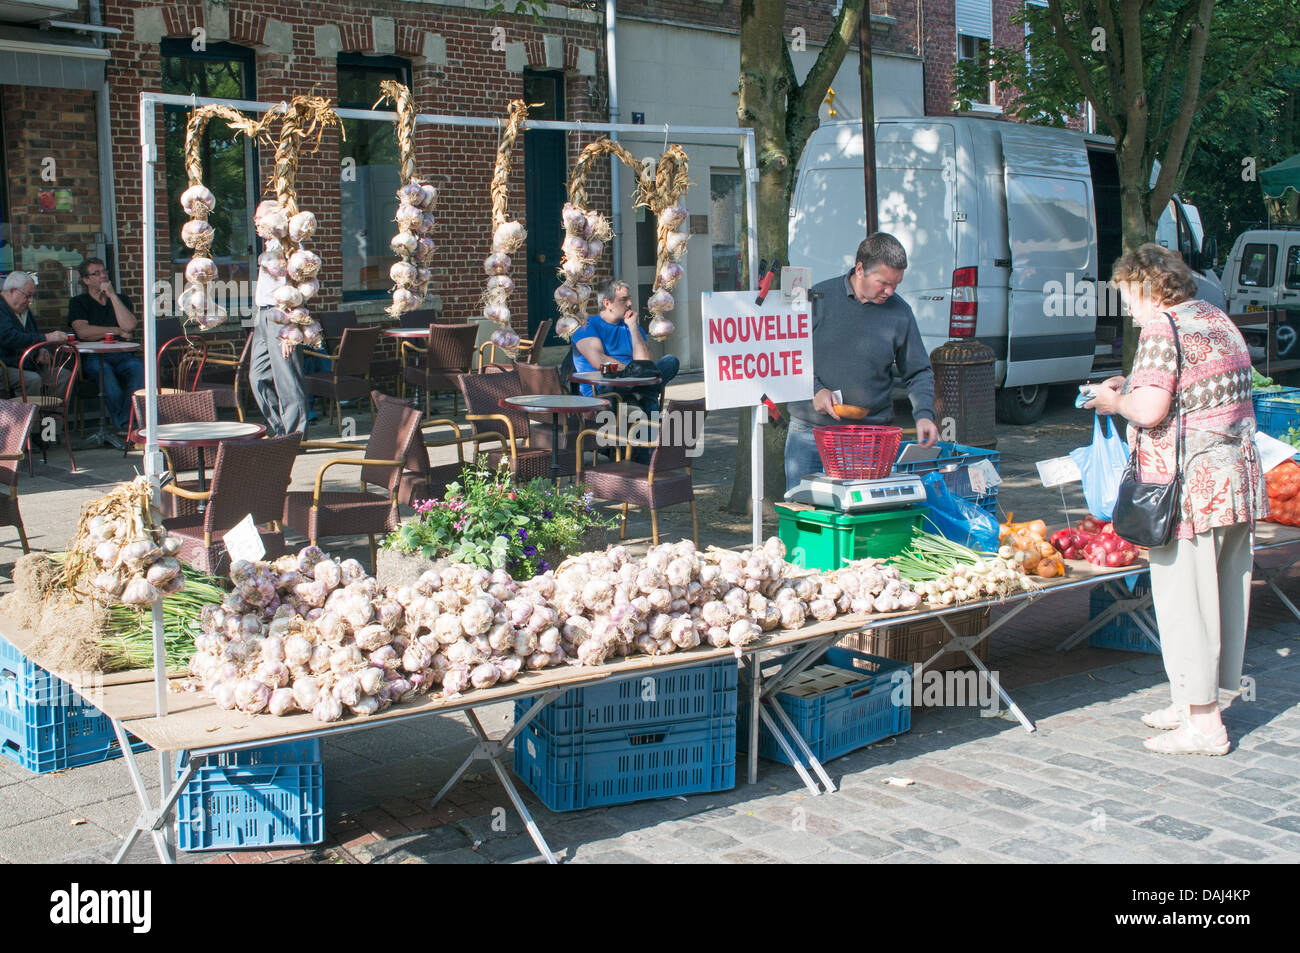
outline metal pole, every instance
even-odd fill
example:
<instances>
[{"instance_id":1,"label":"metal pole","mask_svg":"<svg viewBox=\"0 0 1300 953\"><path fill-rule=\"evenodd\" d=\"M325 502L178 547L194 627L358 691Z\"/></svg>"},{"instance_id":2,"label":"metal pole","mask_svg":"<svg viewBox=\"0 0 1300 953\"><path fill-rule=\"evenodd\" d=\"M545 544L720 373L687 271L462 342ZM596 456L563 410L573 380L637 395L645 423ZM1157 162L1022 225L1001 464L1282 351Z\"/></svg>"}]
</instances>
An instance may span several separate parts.
<instances>
[{"instance_id":1,"label":"metal pole","mask_svg":"<svg viewBox=\"0 0 1300 953\"><path fill-rule=\"evenodd\" d=\"M612 274L616 278L622 278L622 197L620 188L622 163L618 157L610 154L612 224L613 238L611 245ZM617 79L615 30L616 26L616 0L606 0L605 9L606 46L609 96L607 100L610 124L617 125L620 114ZM618 133L612 130L609 137L613 141L618 141Z\"/></svg>"},{"instance_id":2,"label":"metal pole","mask_svg":"<svg viewBox=\"0 0 1300 953\"><path fill-rule=\"evenodd\" d=\"M752 410L751 455L752 539L753 547L761 546L763 533L763 501L764 493L763 452L765 407L760 403ZM758 269L758 236L756 202L756 187L758 172L755 162L753 133L750 129L744 138L743 153L745 168L746 202L746 243L751 290L757 290L759 280Z\"/></svg>"},{"instance_id":3,"label":"metal pole","mask_svg":"<svg viewBox=\"0 0 1300 953\"><path fill-rule=\"evenodd\" d=\"M878 219L876 185L876 155L874 137L874 106L871 55L871 4L867 1L859 23L859 59L862 107L864 177L866 208L866 229L868 236L878 230Z\"/></svg>"}]
</instances>

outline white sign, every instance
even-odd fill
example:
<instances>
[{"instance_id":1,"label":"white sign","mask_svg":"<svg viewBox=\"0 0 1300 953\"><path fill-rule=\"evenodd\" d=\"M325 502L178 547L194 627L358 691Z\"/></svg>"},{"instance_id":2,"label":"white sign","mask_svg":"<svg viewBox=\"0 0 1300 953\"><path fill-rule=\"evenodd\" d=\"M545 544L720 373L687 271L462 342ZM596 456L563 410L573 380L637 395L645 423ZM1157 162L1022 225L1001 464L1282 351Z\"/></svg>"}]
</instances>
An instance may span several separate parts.
<instances>
[{"instance_id":1,"label":"white sign","mask_svg":"<svg viewBox=\"0 0 1300 953\"><path fill-rule=\"evenodd\" d=\"M761 307L755 304L756 292L752 291L702 293L703 355L705 367L706 405L711 410L758 405L764 395L776 402L810 400L813 395L813 366L811 314L808 308L785 303L776 295L769 296Z\"/></svg>"},{"instance_id":2,"label":"white sign","mask_svg":"<svg viewBox=\"0 0 1300 953\"><path fill-rule=\"evenodd\" d=\"M812 269L805 267L786 267L781 268L781 290L783 300L792 304L805 307L808 299L808 293L812 284Z\"/></svg>"},{"instance_id":3,"label":"white sign","mask_svg":"<svg viewBox=\"0 0 1300 953\"><path fill-rule=\"evenodd\" d=\"M1065 456L1037 462L1036 464L1043 487L1052 487L1082 480L1082 476L1078 466L1070 456Z\"/></svg>"},{"instance_id":4,"label":"white sign","mask_svg":"<svg viewBox=\"0 0 1300 953\"><path fill-rule=\"evenodd\" d=\"M1287 460L1293 458L1297 452L1296 447L1258 431L1255 436L1256 445L1260 456L1262 471L1266 473Z\"/></svg>"},{"instance_id":5,"label":"white sign","mask_svg":"<svg viewBox=\"0 0 1300 953\"><path fill-rule=\"evenodd\" d=\"M250 513L223 536L223 542L232 561L244 560L255 561L262 559L266 552L265 547Z\"/></svg>"},{"instance_id":6,"label":"white sign","mask_svg":"<svg viewBox=\"0 0 1300 953\"><path fill-rule=\"evenodd\" d=\"M995 487L1001 483L1001 478L989 460L982 459L968 466L968 475L972 485L972 492L981 494L986 492L989 487Z\"/></svg>"}]
</instances>

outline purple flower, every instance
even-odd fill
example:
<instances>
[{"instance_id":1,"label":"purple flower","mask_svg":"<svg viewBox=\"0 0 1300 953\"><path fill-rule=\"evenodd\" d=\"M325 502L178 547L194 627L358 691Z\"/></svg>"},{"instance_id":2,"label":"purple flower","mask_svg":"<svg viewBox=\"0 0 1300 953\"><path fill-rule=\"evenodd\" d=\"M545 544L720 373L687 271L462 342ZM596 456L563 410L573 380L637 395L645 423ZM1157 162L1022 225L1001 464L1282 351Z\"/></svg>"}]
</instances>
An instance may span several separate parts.
<instances>
[{"instance_id":1,"label":"purple flower","mask_svg":"<svg viewBox=\"0 0 1300 953\"><path fill-rule=\"evenodd\" d=\"M538 572L546 572L550 567L548 562L541 560L538 565Z\"/></svg>"},{"instance_id":2,"label":"purple flower","mask_svg":"<svg viewBox=\"0 0 1300 953\"><path fill-rule=\"evenodd\" d=\"M521 541L526 541L528 537L527 530L523 528L517 529L517 534Z\"/></svg>"},{"instance_id":3,"label":"purple flower","mask_svg":"<svg viewBox=\"0 0 1300 953\"><path fill-rule=\"evenodd\" d=\"M549 509L545 509L543 512L543 518L548 520L553 517L553 512Z\"/></svg>"},{"instance_id":4,"label":"purple flower","mask_svg":"<svg viewBox=\"0 0 1300 953\"><path fill-rule=\"evenodd\" d=\"M525 557L530 557L534 556L537 552L536 546L529 545L524 547L523 548L523 553Z\"/></svg>"}]
</instances>

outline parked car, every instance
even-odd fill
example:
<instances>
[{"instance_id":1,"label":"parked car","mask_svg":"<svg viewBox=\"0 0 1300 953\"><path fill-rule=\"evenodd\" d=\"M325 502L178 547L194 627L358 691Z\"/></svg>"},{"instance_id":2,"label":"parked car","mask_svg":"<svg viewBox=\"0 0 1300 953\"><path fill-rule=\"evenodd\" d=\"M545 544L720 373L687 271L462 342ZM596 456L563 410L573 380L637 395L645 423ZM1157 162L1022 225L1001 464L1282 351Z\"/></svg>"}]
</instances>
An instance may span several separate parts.
<instances>
[{"instance_id":1,"label":"parked car","mask_svg":"<svg viewBox=\"0 0 1300 953\"><path fill-rule=\"evenodd\" d=\"M1300 227L1247 230L1237 237L1225 263L1223 276L1230 314L1240 314L1275 309L1291 309L1277 328L1277 356L1286 359L1300 359L1298 327L1300 323ZM1267 326L1262 324L1241 329L1253 351L1267 347Z\"/></svg>"},{"instance_id":2,"label":"parked car","mask_svg":"<svg viewBox=\"0 0 1300 953\"><path fill-rule=\"evenodd\" d=\"M1117 366L1121 325L1118 295L1106 282L1122 247L1119 177L1113 142L1106 136L971 117L881 118L876 125L877 188L880 228L897 236L908 250L909 266L899 292L912 307L928 350L951 338L976 337L994 350L999 418L1012 423L1029 423L1041 417L1051 383L1079 381ZM861 125L856 122L825 123L813 133L800 161L789 226L790 264L812 268L814 282L847 272L865 229ZM1221 305L1225 303L1210 266L1214 252L1196 238L1179 198L1173 198L1161 225L1200 276L1203 295Z\"/></svg>"}]
</instances>

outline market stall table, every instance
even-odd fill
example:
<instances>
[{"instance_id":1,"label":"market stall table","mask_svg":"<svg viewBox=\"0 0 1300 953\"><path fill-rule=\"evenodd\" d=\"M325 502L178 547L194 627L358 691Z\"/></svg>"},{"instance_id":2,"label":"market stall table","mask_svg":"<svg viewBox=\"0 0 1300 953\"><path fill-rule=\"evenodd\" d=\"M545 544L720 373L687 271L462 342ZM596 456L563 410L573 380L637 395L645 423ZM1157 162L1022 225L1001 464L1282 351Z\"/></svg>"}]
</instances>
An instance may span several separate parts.
<instances>
[{"instance_id":1,"label":"market stall table","mask_svg":"<svg viewBox=\"0 0 1300 953\"><path fill-rule=\"evenodd\" d=\"M560 418L569 414L589 414L609 407L609 401L603 398L574 395L533 394L500 398L498 405L503 408L523 412L529 415L549 415L552 420L551 470L553 482L558 483L560 476L559 450L560 446Z\"/></svg>"},{"instance_id":2,"label":"market stall table","mask_svg":"<svg viewBox=\"0 0 1300 953\"><path fill-rule=\"evenodd\" d=\"M267 431L265 425L252 422L222 421L193 421L160 425L157 429L157 443L163 447L191 447L197 449L198 461L197 471L199 491L206 492L206 472L205 449L232 440L245 440L259 438ZM141 430L140 439L147 438L147 433Z\"/></svg>"},{"instance_id":3,"label":"market stall table","mask_svg":"<svg viewBox=\"0 0 1300 953\"><path fill-rule=\"evenodd\" d=\"M112 446L118 449L124 449L124 443L108 429L108 411L105 392L105 361L102 356L131 352L141 349L140 343L125 341L112 341L84 342L78 341L72 344L81 356L98 356L98 394L100 409L99 425L96 431L89 436L87 446Z\"/></svg>"}]
</instances>

